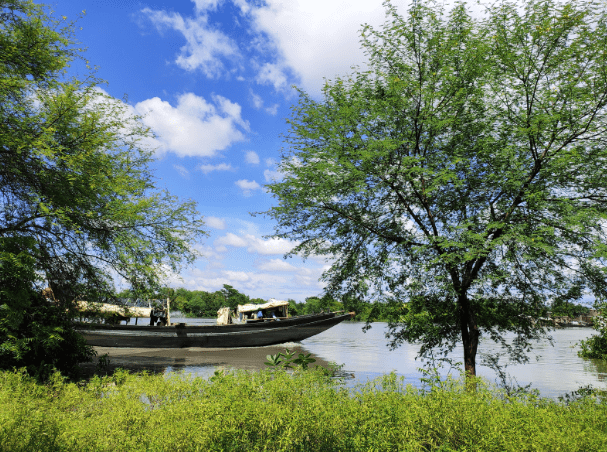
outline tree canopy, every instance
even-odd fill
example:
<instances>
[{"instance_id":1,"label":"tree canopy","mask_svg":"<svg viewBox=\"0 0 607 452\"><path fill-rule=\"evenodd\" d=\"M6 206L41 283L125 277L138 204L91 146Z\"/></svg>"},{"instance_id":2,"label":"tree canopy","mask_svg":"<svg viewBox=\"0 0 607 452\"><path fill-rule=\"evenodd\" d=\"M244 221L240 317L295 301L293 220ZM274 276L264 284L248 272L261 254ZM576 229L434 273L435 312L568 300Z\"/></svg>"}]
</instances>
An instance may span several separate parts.
<instances>
[{"instance_id":1,"label":"tree canopy","mask_svg":"<svg viewBox=\"0 0 607 452\"><path fill-rule=\"evenodd\" d=\"M192 246L204 233L202 220L193 202L179 200L158 188L150 168L154 151L147 146L153 134L130 114L126 103L108 96L99 86L101 82L91 74L83 79L67 76L68 67L83 55L73 37L74 24L49 16L43 7L24 0L0 0L0 208L0 245L2 286L0 296L4 352L10 348L6 343L24 325L36 290L49 285L58 301L70 302L76 298L93 299L112 295L114 278L123 278L136 290L155 290L168 271L177 271L182 264L192 262L196 255ZM14 277L18 269L26 279Z\"/></svg>"},{"instance_id":2,"label":"tree canopy","mask_svg":"<svg viewBox=\"0 0 607 452\"><path fill-rule=\"evenodd\" d=\"M403 341L420 341L422 357L452 350L458 342L463 344L465 371L475 375L479 340L482 335L501 343L514 359L523 361L530 342L545 333L534 322L552 300L574 301L588 295L603 299L607 293L605 273L607 197L607 24L604 4L579 1L534 0L522 2L499 1L487 8L482 19L473 19L463 2L446 11L435 1L415 1L402 16L386 1L387 21L380 30L364 25L361 43L369 58L369 69L326 83L321 101L301 91L299 102L293 109L279 167L285 178L268 186L279 203L266 213L277 221L275 236L301 241L292 253L328 255L334 260L324 276L330 294L387 302L393 307L389 333L393 348ZM504 332L514 332L515 341L506 341Z\"/></svg>"}]
</instances>

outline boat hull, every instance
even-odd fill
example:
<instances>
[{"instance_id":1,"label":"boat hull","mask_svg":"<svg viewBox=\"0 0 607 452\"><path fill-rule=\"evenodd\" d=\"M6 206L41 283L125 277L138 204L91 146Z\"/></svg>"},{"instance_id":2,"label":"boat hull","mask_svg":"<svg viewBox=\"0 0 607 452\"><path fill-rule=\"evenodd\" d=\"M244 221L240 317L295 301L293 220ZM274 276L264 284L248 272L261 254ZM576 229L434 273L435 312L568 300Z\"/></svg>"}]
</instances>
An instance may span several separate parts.
<instances>
[{"instance_id":1,"label":"boat hull","mask_svg":"<svg viewBox=\"0 0 607 452\"><path fill-rule=\"evenodd\" d=\"M351 318L350 314L337 315L333 313L294 317L280 321L269 321L256 323L238 324L219 326L172 326L168 327L156 326L110 325L80 324L75 329L82 334L89 345L105 347L162 348L174 348L197 347L208 348L229 347L255 347L303 340L320 333L345 320Z\"/></svg>"}]
</instances>

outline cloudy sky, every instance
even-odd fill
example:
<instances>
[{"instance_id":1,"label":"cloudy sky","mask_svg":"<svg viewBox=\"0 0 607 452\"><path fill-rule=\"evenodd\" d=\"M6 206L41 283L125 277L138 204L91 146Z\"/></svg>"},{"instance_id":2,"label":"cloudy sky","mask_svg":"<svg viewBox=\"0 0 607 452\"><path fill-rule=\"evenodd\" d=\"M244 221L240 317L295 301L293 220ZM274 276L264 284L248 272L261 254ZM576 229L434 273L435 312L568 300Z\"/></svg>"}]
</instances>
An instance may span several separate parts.
<instances>
[{"instance_id":1,"label":"cloudy sky","mask_svg":"<svg viewBox=\"0 0 607 452\"><path fill-rule=\"evenodd\" d=\"M264 185L277 176L276 165L291 106L297 101L294 84L317 98L325 79L350 73L352 65L364 65L365 59L359 45L359 31L363 23L379 26L385 18L382 0L96 0L63 0L53 5L55 15L75 19L86 8L86 15L77 21L77 38L87 49L85 56L98 69L97 76L109 82L102 88L117 99L127 95L129 105L158 136L155 170L159 186L168 188L175 196L197 200L199 210L205 217L210 236L199 247L204 256L171 285L214 292L226 283L249 295L264 298L293 298L300 301L323 292L318 279L327 263L320 259L283 259L283 254L292 248L294 243L263 238L274 230L272 221L261 216L252 217L249 213L267 210L277 202L264 190ZM403 12L408 0L395 0Z\"/></svg>"}]
</instances>

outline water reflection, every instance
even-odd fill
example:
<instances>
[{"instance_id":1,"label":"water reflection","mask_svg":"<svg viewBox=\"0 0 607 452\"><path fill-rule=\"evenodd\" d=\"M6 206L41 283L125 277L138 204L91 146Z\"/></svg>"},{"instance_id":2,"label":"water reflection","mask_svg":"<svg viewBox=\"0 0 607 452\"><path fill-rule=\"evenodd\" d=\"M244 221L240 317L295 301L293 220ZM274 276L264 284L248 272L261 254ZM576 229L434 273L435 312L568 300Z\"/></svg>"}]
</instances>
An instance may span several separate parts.
<instances>
[{"instance_id":1,"label":"water reflection","mask_svg":"<svg viewBox=\"0 0 607 452\"><path fill-rule=\"evenodd\" d=\"M267 367L265 364L266 356L284 352L286 347L298 353L309 353L301 344L293 343L289 343L278 346L255 347L249 348L199 348L195 347L178 349L94 347L99 357L107 353L110 361L110 369L123 368L133 371L147 371L164 373L181 370L205 378L212 376L215 370L222 369L241 369L255 371ZM329 363L321 357L312 355L317 361L313 364L326 367ZM95 363L91 363L87 366L94 369Z\"/></svg>"},{"instance_id":2,"label":"water reflection","mask_svg":"<svg viewBox=\"0 0 607 452\"><path fill-rule=\"evenodd\" d=\"M599 381L602 382L607 382L607 361L604 361L596 359L586 359L583 364L584 370L588 373L596 374Z\"/></svg>"},{"instance_id":3,"label":"water reflection","mask_svg":"<svg viewBox=\"0 0 607 452\"><path fill-rule=\"evenodd\" d=\"M287 347L299 353L311 353L317 364L325 366L330 362L344 365L344 372L355 377L345 383L350 387L392 371L405 378L406 382L418 386L422 374L417 370L424 364L416 359L418 347L408 343L393 351L389 350L385 335L387 324L377 323L366 333L362 332L363 323L353 322L343 322L320 334L296 344L294 343L263 347L230 349L205 349L197 348L175 349L137 349L96 347L99 356L108 353L111 367L122 367L132 370L148 370L156 372L168 372L180 370L205 378L211 377L216 369L234 369L257 370L265 368L266 355L279 353ZM577 356L575 344L593 334L594 330L586 328L572 328L553 331L554 348L546 341L536 344L529 363L524 365L510 364L506 370L522 385L531 384L545 396L554 398L590 384L596 387L604 387L607 380L607 362L583 359ZM211 319L182 319L172 314L172 321L194 324L214 323ZM497 376L491 369L481 365L477 369L478 374L493 382ZM499 352L495 344L487 340L480 343L479 352ZM452 357L457 361L463 361L462 348L453 351ZM446 376L448 368L440 372Z\"/></svg>"}]
</instances>

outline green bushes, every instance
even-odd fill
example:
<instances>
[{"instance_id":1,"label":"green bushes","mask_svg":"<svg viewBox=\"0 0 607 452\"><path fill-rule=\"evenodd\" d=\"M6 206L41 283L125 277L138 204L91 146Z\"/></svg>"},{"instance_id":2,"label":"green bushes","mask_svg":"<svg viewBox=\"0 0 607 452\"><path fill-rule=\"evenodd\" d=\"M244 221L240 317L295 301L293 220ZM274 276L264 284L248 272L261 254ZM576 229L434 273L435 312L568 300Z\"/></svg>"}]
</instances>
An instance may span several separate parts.
<instances>
[{"instance_id":1,"label":"green bushes","mask_svg":"<svg viewBox=\"0 0 607 452\"><path fill-rule=\"evenodd\" d=\"M599 311L600 315L595 318L594 326L593 327L599 334L592 336L586 340L582 340L579 345L581 349L578 353L579 356L587 358L607 360L607 321L605 320L607 316L607 302L597 302L594 307Z\"/></svg>"},{"instance_id":2,"label":"green bushes","mask_svg":"<svg viewBox=\"0 0 607 452\"><path fill-rule=\"evenodd\" d=\"M36 243L34 239L28 238L0 237L0 369L26 368L30 375L34 375L41 381L47 378L56 369L69 376L77 376L79 372L78 363L90 361L95 352L73 328L72 321L65 305L49 302L35 289L35 283L39 278L35 264Z\"/></svg>"},{"instance_id":3,"label":"green bushes","mask_svg":"<svg viewBox=\"0 0 607 452\"><path fill-rule=\"evenodd\" d=\"M424 392L403 384L395 375L389 375L351 391L339 386L320 371L311 370L290 375L282 371L267 371L255 373L218 374L209 381L178 374L169 377L118 373L113 377L95 378L84 386L65 382L58 374L44 387L23 374L7 372L0 374L0 451L80 451L84 450L185 451L191 450L346 451L390 450L567 451L594 451L607 449L607 403L588 398L567 405L530 396L511 398L479 382L477 393L466 392L459 381L450 381L437 388Z\"/></svg>"}]
</instances>

